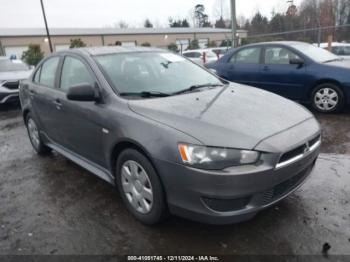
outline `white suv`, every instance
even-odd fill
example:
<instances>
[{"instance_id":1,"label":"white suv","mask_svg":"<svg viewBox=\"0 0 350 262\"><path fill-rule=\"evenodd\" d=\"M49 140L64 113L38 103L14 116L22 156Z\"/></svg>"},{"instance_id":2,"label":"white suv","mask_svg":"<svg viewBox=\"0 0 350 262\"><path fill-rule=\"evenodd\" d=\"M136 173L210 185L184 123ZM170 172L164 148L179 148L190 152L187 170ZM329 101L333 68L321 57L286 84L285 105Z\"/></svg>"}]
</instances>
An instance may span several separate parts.
<instances>
[{"instance_id":1,"label":"white suv","mask_svg":"<svg viewBox=\"0 0 350 262\"><path fill-rule=\"evenodd\" d=\"M207 64L205 63L213 62L217 61L219 57L216 53L209 49L197 49L195 50L189 50L182 53L182 55L188 58L194 62L199 64L202 65Z\"/></svg>"}]
</instances>

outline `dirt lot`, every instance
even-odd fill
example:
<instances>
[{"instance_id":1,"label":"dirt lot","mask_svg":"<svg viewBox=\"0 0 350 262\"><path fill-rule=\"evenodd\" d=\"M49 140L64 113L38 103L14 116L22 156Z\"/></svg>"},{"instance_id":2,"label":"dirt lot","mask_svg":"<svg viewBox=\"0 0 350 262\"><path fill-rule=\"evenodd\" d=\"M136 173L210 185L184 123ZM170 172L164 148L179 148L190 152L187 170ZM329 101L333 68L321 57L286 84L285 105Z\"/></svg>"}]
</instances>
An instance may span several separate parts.
<instances>
[{"instance_id":1,"label":"dirt lot","mask_svg":"<svg viewBox=\"0 0 350 262\"><path fill-rule=\"evenodd\" d=\"M24 127L19 109L2 107L0 111L0 254L180 254L297 254L321 254L323 245L327 242L330 246L329 255L350 253L350 112L339 115L316 115L323 127L324 141L321 155L311 177L301 189L277 205L262 212L252 220L241 224L225 226L209 226L174 217L159 226L147 227L136 222L127 212L114 188L58 154L47 157L39 157L33 152Z\"/></svg>"}]
</instances>

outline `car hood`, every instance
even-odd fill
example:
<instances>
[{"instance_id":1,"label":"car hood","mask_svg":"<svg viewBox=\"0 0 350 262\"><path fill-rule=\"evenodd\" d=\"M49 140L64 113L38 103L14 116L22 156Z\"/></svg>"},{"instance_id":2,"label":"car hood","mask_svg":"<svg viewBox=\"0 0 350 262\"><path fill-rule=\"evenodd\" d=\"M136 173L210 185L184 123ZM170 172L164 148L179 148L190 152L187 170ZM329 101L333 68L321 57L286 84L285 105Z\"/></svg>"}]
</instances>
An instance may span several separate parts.
<instances>
[{"instance_id":1,"label":"car hood","mask_svg":"<svg viewBox=\"0 0 350 262\"><path fill-rule=\"evenodd\" d=\"M336 67L350 69L350 60L348 59L343 59L345 60L337 61L330 62L328 63L324 63L324 65L334 67Z\"/></svg>"},{"instance_id":2,"label":"car hood","mask_svg":"<svg viewBox=\"0 0 350 262\"><path fill-rule=\"evenodd\" d=\"M0 81L3 80L20 80L27 79L29 77L32 72L32 70L27 70L25 71L14 71L4 72L0 72Z\"/></svg>"},{"instance_id":3,"label":"car hood","mask_svg":"<svg viewBox=\"0 0 350 262\"><path fill-rule=\"evenodd\" d=\"M163 98L136 100L130 100L129 105L130 109L138 114L169 126L185 133L197 139L203 144L210 146L228 147L244 149L254 149L255 146L264 139L286 130L308 119L313 118L312 114L301 106L291 101L274 94L252 87L235 84L229 87L223 88L217 88L210 90Z\"/></svg>"}]
</instances>

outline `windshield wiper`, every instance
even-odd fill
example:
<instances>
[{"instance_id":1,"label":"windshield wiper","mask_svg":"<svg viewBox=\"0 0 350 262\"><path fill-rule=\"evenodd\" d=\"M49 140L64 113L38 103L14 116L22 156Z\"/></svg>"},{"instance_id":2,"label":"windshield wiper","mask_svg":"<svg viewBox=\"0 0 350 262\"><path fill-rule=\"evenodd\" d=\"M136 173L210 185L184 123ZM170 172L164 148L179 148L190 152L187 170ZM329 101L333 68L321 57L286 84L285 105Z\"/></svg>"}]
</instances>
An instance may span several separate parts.
<instances>
[{"instance_id":1,"label":"windshield wiper","mask_svg":"<svg viewBox=\"0 0 350 262\"><path fill-rule=\"evenodd\" d=\"M328 63L338 61L342 61L345 59L343 58L334 58L336 59L327 60L322 63Z\"/></svg>"},{"instance_id":2,"label":"windshield wiper","mask_svg":"<svg viewBox=\"0 0 350 262\"><path fill-rule=\"evenodd\" d=\"M196 90L207 87L212 87L225 86L222 84L212 84L208 83L210 84L195 85L191 86L190 87L183 90L181 90L172 94L173 95L177 95L186 93L195 91Z\"/></svg>"},{"instance_id":3,"label":"windshield wiper","mask_svg":"<svg viewBox=\"0 0 350 262\"><path fill-rule=\"evenodd\" d=\"M166 97L170 96L170 94L156 91L144 91L142 92L124 92L120 93L120 96L135 96L148 98L151 97Z\"/></svg>"}]
</instances>

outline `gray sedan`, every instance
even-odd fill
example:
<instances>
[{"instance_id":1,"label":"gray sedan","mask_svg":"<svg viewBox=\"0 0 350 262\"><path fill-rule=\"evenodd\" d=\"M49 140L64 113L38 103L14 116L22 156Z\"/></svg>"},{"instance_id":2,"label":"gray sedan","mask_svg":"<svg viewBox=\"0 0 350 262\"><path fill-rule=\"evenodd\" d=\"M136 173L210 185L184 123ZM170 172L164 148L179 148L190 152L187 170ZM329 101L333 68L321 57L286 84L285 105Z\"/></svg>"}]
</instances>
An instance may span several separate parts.
<instances>
[{"instance_id":1,"label":"gray sedan","mask_svg":"<svg viewBox=\"0 0 350 262\"><path fill-rule=\"evenodd\" d=\"M277 95L251 87L225 81L183 57L159 49L111 47L79 49L55 53L42 61L28 80L22 83L20 93L23 114L31 143L38 154L48 154L52 149L62 154L118 188L126 207L140 221L147 224L153 224L162 220L170 213L206 223L219 224L232 223L250 219L259 211L283 199L299 187L309 175L316 162L321 141L319 125L312 114L301 106Z\"/></svg>"}]
</instances>

